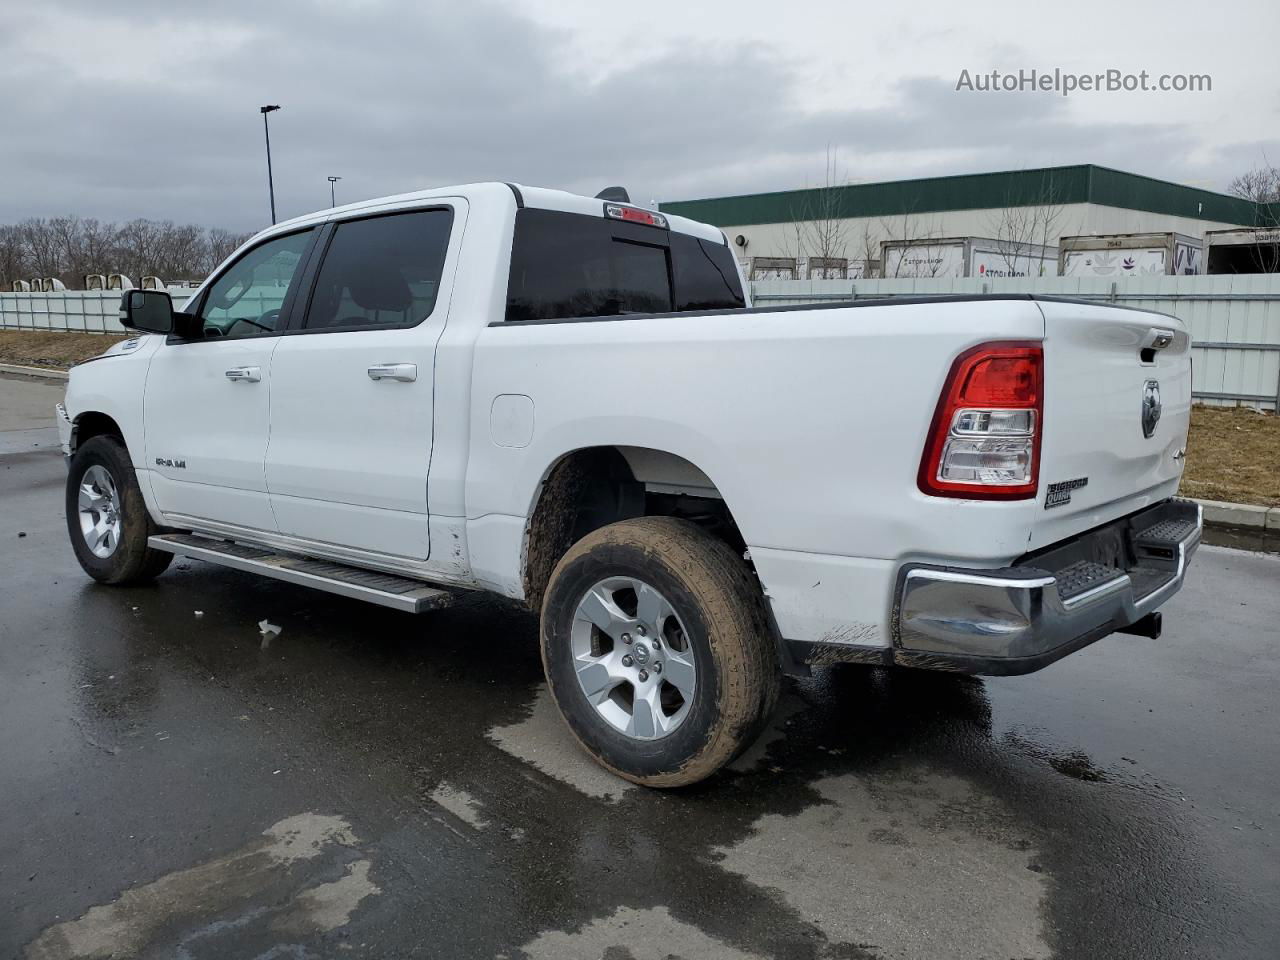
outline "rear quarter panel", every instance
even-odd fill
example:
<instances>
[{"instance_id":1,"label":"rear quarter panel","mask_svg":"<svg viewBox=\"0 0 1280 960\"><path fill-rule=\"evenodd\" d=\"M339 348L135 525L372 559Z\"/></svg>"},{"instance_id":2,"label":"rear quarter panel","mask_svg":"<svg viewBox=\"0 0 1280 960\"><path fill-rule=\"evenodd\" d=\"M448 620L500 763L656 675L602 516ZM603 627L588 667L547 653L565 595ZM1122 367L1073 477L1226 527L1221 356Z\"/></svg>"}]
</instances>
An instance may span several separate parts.
<instances>
[{"instance_id":1,"label":"rear quarter panel","mask_svg":"<svg viewBox=\"0 0 1280 960\"><path fill-rule=\"evenodd\" d=\"M624 445L665 450L691 461L716 484L751 547L896 561L925 554L936 560L994 564L1025 551L1034 504L934 499L918 492L915 482L923 444L947 372L957 353L986 340L1041 338L1044 321L1035 302L1010 300L860 306L848 308L492 326L482 332L477 346L471 405L472 454L468 468L467 516L528 516L543 478L557 460L575 449L600 445ZM516 393L532 399L534 431L527 447L504 447L492 442L490 412L496 396Z\"/></svg>"}]
</instances>

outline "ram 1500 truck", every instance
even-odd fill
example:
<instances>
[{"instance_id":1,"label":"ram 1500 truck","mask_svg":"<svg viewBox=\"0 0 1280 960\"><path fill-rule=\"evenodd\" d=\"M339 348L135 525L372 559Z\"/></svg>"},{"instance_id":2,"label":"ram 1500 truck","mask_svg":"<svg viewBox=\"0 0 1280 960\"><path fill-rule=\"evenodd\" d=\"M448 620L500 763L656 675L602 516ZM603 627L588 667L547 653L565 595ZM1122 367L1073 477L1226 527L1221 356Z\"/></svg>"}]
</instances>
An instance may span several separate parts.
<instances>
[{"instance_id":1,"label":"ram 1500 truck","mask_svg":"<svg viewBox=\"0 0 1280 960\"><path fill-rule=\"evenodd\" d=\"M640 784L675 787L708 776L745 749L771 714L782 675L837 661L997 675L1030 672L1115 631L1158 635L1158 607L1180 587L1203 526L1197 505L1174 498L1183 465L1192 393L1189 334L1175 317L1025 294L752 309L724 235L713 227L635 207L616 189L595 198L497 183L438 189L337 208L273 226L242 246L177 312L164 292L132 289L121 298L123 324L144 333L73 369L59 422L70 469L65 506L71 542L85 572L103 583L131 584L158 576L175 553L409 611L431 610L465 588L517 598L541 614L540 647L552 696L581 745L604 766Z\"/></svg>"}]
</instances>

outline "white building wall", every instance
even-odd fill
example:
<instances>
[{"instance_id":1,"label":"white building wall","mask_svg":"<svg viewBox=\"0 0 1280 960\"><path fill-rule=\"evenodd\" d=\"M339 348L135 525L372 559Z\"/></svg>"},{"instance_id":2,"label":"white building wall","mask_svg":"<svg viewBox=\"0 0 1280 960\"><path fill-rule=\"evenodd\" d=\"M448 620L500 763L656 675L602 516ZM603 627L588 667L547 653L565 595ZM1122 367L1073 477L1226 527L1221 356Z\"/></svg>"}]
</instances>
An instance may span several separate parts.
<instances>
[{"instance_id":1,"label":"white building wall","mask_svg":"<svg viewBox=\"0 0 1280 960\"><path fill-rule=\"evenodd\" d=\"M846 247L845 255L850 261L879 258L880 241L891 240L969 237L1000 238L1001 209L989 208L842 220ZM1057 208L1051 235L1045 242L1040 236L1033 239L1053 247L1061 236L1153 232L1178 232L1202 239L1206 230L1226 229L1239 225L1091 204L1068 204ZM813 253L801 238L798 250L796 223L726 226L722 228L741 262L753 257L796 257ZM734 243L739 234L747 239L746 249Z\"/></svg>"}]
</instances>

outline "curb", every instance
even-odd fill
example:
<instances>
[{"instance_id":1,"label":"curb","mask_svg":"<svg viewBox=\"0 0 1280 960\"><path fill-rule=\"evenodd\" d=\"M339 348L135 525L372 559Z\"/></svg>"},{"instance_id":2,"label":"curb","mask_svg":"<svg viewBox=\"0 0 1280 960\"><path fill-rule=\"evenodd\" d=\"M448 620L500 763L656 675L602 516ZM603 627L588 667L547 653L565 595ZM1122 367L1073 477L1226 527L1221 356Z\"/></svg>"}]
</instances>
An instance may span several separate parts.
<instances>
[{"instance_id":1,"label":"curb","mask_svg":"<svg viewBox=\"0 0 1280 960\"><path fill-rule=\"evenodd\" d=\"M1269 507L1198 499L1194 501L1202 506L1205 525L1272 530L1280 531L1280 507Z\"/></svg>"},{"instance_id":2,"label":"curb","mask_svg":"<svg viewBox=\"0 0 1280 960\"><path fill-rule=\"evenodd\" d=\"M60 370L38 367L8 364L0 363L0 373L10 373L66 382L68 379L68 372Z\"/></svg>"}]
</instances>

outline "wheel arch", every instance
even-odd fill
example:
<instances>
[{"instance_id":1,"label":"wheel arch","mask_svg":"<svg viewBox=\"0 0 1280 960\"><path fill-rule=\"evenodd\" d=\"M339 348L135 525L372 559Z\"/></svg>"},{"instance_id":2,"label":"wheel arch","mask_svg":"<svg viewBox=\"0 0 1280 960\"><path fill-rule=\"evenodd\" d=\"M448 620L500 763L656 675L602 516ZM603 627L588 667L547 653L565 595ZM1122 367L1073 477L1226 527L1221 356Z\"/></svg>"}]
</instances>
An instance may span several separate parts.
<instances>
[{"instance_id":1,"label":"wheel arch","mask_svg":"<svg viewBox=\"0 0 1280 960\"><path fill-rule=\"evenodd\" d=\"M97 436L113 436L121 441L128 449L128 445L123 429L114 417L97 410L88 410L79 414L73 419L69 445L69 453L74 454L77 448L86 441Z\"/></svg>"},{"instance_id":2,"label":"wheel arch","mask_svg":"<svg viewBox=\"0 0 1280 960\"><path fill-rule=\"evenodd\" d=\"M616 521L643 516L684 516L698 521L738 549L744 545L735 520L716 483L690 459L666 450L621 444L583 447L563 453L545 468L528 509L521 555L521 581L526 602L532 609L539 610L552 570L573 544L593 531Z\"/></svg>"}]
</instances>

